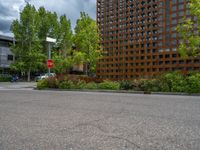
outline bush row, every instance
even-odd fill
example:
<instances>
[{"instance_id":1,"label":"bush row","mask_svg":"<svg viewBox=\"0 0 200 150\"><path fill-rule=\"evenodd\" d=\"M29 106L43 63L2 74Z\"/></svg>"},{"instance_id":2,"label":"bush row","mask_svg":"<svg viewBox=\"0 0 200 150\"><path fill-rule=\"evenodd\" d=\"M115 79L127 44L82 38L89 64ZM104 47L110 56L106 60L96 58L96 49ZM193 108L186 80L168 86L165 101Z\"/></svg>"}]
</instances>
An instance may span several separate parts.
<instances>
[{"instance_id":1,"label":"bush row","mask_svg":"<svg viewBox=\"0 0 200 150\"><path fill-rule=\"evenodd\" d=\"M186 75L182 75L181 73L177 72L173 72L171 73L167 73L162 75L155 79L144 79L132 81L125 81L121 82L121 89L128 90L135 90L153 92L176 92L195 93L200 93L200 73L193 73Z\"/></svg>"},{"instance_id":2,"label":"bush row","mask_svg":"<svg viewBox=\"0 0 200 150\"><path fill-rule=\"evenodd\" d=\"M86 82L83 80L71 80L67 78L65 78L61 80L57 78L53 77L51 78L47 78L49 79L42 80L37 83L37 88L40 89L51 88L68 89L102 89L115 90L119 90L120 88L120 83L106 80L100 83L96 83L92 81L93 82Z\"/></svg>"},{"instance_id":3,"label":"bush row","mask_svg":"<svg viewBox=\"0 0 200 150\"><path fill-rule=\"evenodd\" d=\"M11 81L12 77L10 76L0 76L0 82L6 82Z\"/></svg>"},{"instance_id":4,"label":"bush row","mask_svg":"<svg viewBox=\"0 0 200 150\"><path fill-rule=\"evenodd\" d=\"M118 89L125 90L143 91L152 92L177 92L196 93L200 93L200 73L193 73L186 75L181 75L183 74L176 72L172 72L174 73L170 73L164 74L155 79L143 79L130 81L126 80L116 82L114 81L105 80L93 78L82 76L60 76L52 78L49 78L45 80L39 81L37 85L38 89L50 88L69 89L99 89L120 90Z\"/></svg>"}]
</instances>

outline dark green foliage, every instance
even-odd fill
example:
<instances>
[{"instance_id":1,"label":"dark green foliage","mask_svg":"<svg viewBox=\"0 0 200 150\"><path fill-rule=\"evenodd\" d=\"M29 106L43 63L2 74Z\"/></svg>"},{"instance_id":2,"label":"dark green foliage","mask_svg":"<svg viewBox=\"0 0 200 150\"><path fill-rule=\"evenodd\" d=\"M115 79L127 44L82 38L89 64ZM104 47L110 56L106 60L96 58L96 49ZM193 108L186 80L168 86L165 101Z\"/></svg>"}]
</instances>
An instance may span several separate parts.
<instances>
[{"instance_id":1,"label":"dark green foliage","mask_svg":"<svg viewBox=\"0 0 200 150\"><path fill-rule=\"evenodd\" d=\"M133 83L131 81L127 80L124 80L120 82L120 89L125 90L132 90L133 88Z\"/></svg>"},{"instance_id":2,"label":"dark green foliage","mask_svg":"<svg viewBox=\"0 0 200 150\"><path fill-rule=\"evenodd\" d=\"M7 75L0 75L0 82L7 82L11 81L12 77L13 76Z\"/></svg>"},{"instance_id":3,"label":"dark green foliage","mask_svg":"<svg viewBox=\"0 0 200 150\"><path fill-rule=\"evenodd\" d=\"M145 79L141 80L140 79L139 83L140 81L139 86L140 91L156 92L160 90L160 88L158 80L154 79L146 79L144 80Z\"/></svg>"},{"instance_id":4,"label":"dark green foliage","mask_svg":"<svg viewBox=\"0 0 200 150\"><path fill-rule=\"evenodd\" d=\"M178 72L169 72L171 73L167 73L160 76L156 79L148 79L134 80L132 83L133 88L132 89L136 91L140 91L155 92L176 92L195 93L200 93L200 73L192 73L189 75L184 75Z\"/></svg>"},{"instance_id":5,"label":"dark green foliage","mask_svg":"<svg viewBox=\"0 0 200 150\"><path fill-rule=\"evenodd\" d=\"M187 83L185 77L185 76L180 73L176 72L172 72L174 73L169 73L162 75L160 79L158 79L159 81L159 85L161 89L161 91L172 92L184 92L186 91Z\"/></svg>"},{"instance_id":6,"label":"dark green foliage","mask_svg":"<svg viewBox=\"0 0 200 150\"><path fill-rule=\"evenodd\" d=\"M139 85L138 83L139 90L143 91L160 92L176 92L195 93L200 93L200 73L196 73L189 75L184 75L178 72L173 72L171 73L167 73L162 75L156 79L146 80L139 80Z\"/></svg>"},{"instance_id":7,"label":"dark green foliage","mask_svg":"<svg viewBox=\"0 0 200 150\"><path fill-rule=\"evenodd\" d=\"M199 74L197 73L195 74L193 74L187 77L187 92L190 93L200 93L200 72Z\"/></svg>"}]
</instances>

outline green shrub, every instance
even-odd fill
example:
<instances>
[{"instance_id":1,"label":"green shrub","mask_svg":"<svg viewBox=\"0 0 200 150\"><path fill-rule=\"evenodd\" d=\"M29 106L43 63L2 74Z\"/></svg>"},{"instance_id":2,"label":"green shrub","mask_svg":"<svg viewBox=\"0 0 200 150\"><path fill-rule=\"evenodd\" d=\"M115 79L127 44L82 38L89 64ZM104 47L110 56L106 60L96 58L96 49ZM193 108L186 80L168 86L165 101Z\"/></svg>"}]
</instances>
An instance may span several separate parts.
<instances>
[{"instance_id":1,"label":"green shrub","mask_svg":"<svg viewBox=\"0 0 200 150\"><path fill-rule=\"evenodd\" d=\"M7 75L0 75L0 82L7 82L11 81L12 77L13 76Z\"/></svg>"},{"instance_id":2,"label":"green shrub","mask_svg":"<svg viewBox=\"0 0 200 150\"><path fill-rule=\"evenodd\" d=\"M62 80L64 81L60 81L58 85L59 89L72 89L74 86L73 82L69 80Z\"/></svg>"},{"instance_id":3,"label":"green shrub","mask_svg":"<svg viewBox=\"0 0 200 150\"><path fill-rule=\"evenodd\" d=\"M37 82L37 89L44 89L48 88L48 82L45 78L44 80L41 80Z\"/></svg>"},{"instance_id":4,"label":"green shrub","mask_svg":"<svg viewBox=\"0 0 200 150\"><path fill-rule=\"evenodd\" d=\"M104 89L117 90L120 88L120 84L118 82L108 81L110 80L106 80L101 83L99 83L98 88L100 89Z\"/></svg>"},{"instance_id":5,"label":"green shrub","mask_svg":"<svg viewBox=\"0 0 200 150\"><path fill-rule=\"evenodd\" d=\"M98 89L98 84L97 84L94 82L89 82L91 83L87 83L84 88L87 89Z\"/></svg>"},{"instance_id":6,"label":"green shrub","mask_svg":"<svg viewBox=\"0 0 200 150\"><path fill-rule=\"evenodd\" d=\"M151 79L149 82L149 87L150 91L155 92L159 92L161 89L159 80L155 79Z\"/></svg>"},{"instance_id":7,"label":"green shrub","mask_svg":"<svg viewBox=\"0 0 200 150\"><path fill-rule=\"evenodd\" d=\"M129 90L133 89L133 85L131 81L127 80L124 80L120 82L120 89L125 90Z\"/></svg>"},{"instance_id":8,"label":"green shrub","mask_svg":"<svg viewBox=\"0 0 200 150\"><path fill-rule=\"evenodd\" d=\"M138 86L140 91L147 91L148 88L147 85L148 80L144 79L140 79L139 82Z\"/></svg>"},{"instance_id":9,"label":"green shrub","mask_svg":"<svg viewBox=\"0 0 200 150\"><path fill-rule=\"evenodd\" d=\"M171 73L167 73L162 75L156 79L145 79L130 81L126 81L126 80L119 82L115 82L107 80L103 81L104 82L98 83L103 79L99 80L95 80L93 81L94 78L90 78L85 76L68 76L64 75L62 76L49 78L45 80L42 80L37 83L37 88L40 89L50 88L71 89L100 89L117 90L121 89L125 90L129 90L144 91L148 92L152 91L155 92L159 91L164 92L179 92L196 93L200 93L200 73L192 73L188 75L187 76L177 72L173 72ZM0 80L6 81L10 81L11 77L5 79L0 76Z\"/></svg>"},{"instance_id":10,"label":"green shrub","mask_svg":"<svg viewBox=\"0 0 200 150\"><path fill-rule=\"evenodd\" d=\"M47 79L48 85L48 87L51 88L58 88L58 83L59 85L58 79L55 77L50 77Z\"/></svg>"},{"instance_id":11,"label":"green shrub","mask_svg":"<svg viewBox=\"0 0 200 150\"><path fill-rule=\"evenodd\" d=\"M187 84L185 76L177 72L172 72L174 73L169 73L162 75L160 79L159 80L160 85L161 89L161 91L168 92L185 92L186 90Z\"/></svg>"},{"instance_id":12,"label":"green shrub","mask_svg":"<svg viewBox=\"0 0 200 150\"><path fill-rule=\"evenodd\" d=\"M11 81L11 78L9 77L0 77L0 82L6 82Z\"/></svg>"},{"instance_id":13,"label":"green shrub","mask_svg":"<svg viewBox=\"0 0 200 150\"><path fill-rule=\"evenodd\" d=\"M86 82L81 80L78 80L78 82L76 81L77 82L73 82L73 86L70 88L75 89L84 89L86 85Z\"/></svg>"},{"instance_id":14,"label":"green shrub","mask_svg":"<svg viewBox=\"0 0 200 150\"><path fill-rule=\"evenodd\" d=\"M140 80L133 80L132 82L132 86L133 90L137 91L141 91L140 85L140 83L141 85Z\"/></svg>"},{"instance_id":15,"label":"green shrub","mask_svg":"<svg viewBox=\"0 0 200 150\"><path fill-rule=\"evenodd\" d=\"M159 83L157 79L142 79L144 80L140 80L139 87L139 88L141 91L156 92L160 90L160 88Z\"/></svg>"},{"instance_id":16,"label":"green shrub","mask_svg":"<svg viewBox=\"0 0 200 150\"><path fill-rule=\"evenodd\" d=\"M193 74L187 77L187 92L190 93L200 93L200 73L195 73L197 74Z\"/></svg>"},{"instance_id":17,"label":"green shrub","mask_svg":"<svg viewBox=\"0 0 200 150\"><path fill-rule=\"evenodd\" d=\"M85 82L88 83L92 82L99 83L103 82L103 79L94 77L90 77L85 75L71 75L59 74L61 75L57 75L57 77L58 81L63 80L67 78L67 79L73 81L71 82L76 82L80 80Z\"/></svg>"}]
</instances>

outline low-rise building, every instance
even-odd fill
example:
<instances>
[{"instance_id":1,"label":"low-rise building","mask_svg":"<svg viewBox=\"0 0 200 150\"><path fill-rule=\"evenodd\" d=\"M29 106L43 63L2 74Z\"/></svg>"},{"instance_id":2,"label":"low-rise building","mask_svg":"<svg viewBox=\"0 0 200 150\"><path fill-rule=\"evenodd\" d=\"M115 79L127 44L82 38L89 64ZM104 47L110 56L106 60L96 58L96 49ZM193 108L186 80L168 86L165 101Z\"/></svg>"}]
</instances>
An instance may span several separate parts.
<instances>
[{"instance_id":1,"label":"low-rise building","mask_svg":"<svg viewBox=\"0 0 200 150\"><path fill-rule=\"evenodd\" d=\"M10 65L15 59L15 58L12 52L11 51L10 46L15 43L15 41L13 37L6 36L2 35L0 35L0 66L1 70L0 68L1 72L0 73L7 73L9 71Z\"/></svg>"}]
</instances>

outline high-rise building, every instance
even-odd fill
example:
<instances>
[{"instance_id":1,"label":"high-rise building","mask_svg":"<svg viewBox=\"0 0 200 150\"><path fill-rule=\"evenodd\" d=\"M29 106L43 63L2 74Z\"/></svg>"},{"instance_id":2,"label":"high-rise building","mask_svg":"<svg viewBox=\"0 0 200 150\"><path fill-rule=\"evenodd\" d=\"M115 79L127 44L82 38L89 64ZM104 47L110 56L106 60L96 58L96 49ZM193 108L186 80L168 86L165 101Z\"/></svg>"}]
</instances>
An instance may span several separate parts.
<instances>
[{"instance_id":1,"label":"high-rise building","mask_svg":"<svg viewBox=\"0 0 200 150\"><path fill-rule=\"evenodd\" d=\"M180 41L179 35L176 30L177 25L183 21L184 17L191 17L188 8L188 0L97 0L97 22L99 26L102 38L101 42L103 49L103 57L99 63L97 69L97 76L102 78L119 79L146 78L151 78L164 72L174 71L179 70L185 72L185 73L192 70L200 70L200 59L191 59L185 60L181 59L177 49Z\"/></svg>"}]
</instances>

